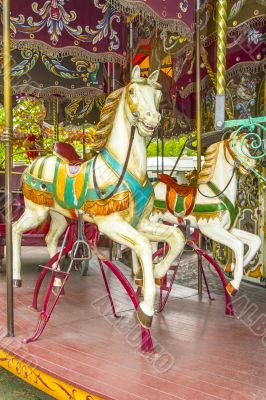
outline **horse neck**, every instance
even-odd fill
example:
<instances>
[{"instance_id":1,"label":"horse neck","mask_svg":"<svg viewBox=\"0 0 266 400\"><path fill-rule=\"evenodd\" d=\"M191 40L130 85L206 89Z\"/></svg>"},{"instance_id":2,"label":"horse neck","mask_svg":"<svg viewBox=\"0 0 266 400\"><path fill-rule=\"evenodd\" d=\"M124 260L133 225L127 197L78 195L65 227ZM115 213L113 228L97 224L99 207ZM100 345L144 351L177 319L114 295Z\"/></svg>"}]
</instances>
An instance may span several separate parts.
<instances>
[{"instance_id":1,"label":"horse neck","mask_svg":"<svg viewBox=\"0 0 266 400\"><path fill-rule=\"evenodd\" d=\"M236 201L237 187L237 181L235 173L232 179L234 165L233 167L233 161L227 151L223 147L223 142L221 142L220 145L216 164L213 176L211 180L219 189L221 192L226 187L231 178L232 178L231 182L224 192L223 194L228 197L234 205ZM224 152L227 152L227 158L226 160Z\"/></svg>"},{"instance_id":2,"label":"horse neck","mask_svg":"<svg viewBox=\"0 0 266 400\"><path fill-rule=\"evenodd\" d=\"M130 139L131 133L131 126L129 122L125 113L125 90L124 90L119 103L116 115L114 119L112 131L109 137L106 146L107 150L108 149L121 165L124 165L129 146ZM147 163L146 148L144 139L138 133L136 128L128 165L127 169L139 180L140 184L146 179L147 167Z\"/></svg>"}]
</instances>

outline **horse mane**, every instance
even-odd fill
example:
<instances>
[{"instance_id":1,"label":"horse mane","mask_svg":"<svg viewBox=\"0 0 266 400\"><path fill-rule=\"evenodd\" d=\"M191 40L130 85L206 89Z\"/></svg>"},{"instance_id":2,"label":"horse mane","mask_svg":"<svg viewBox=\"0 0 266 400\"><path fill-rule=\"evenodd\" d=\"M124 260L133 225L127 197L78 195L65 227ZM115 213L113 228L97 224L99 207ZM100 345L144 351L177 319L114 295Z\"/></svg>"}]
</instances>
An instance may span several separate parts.
<instances>
[{"instance_id":1,"label":"horse mane","mask_svg":"<svg viewBox=\"0 0 266 400\"><path fill-rule=\"evenodd\" d=\"M197 183L200 184L204 184L210 182L213 177L215 169L218 156L220 142L216 143L215 143L208 147L205 156L205 161L203 165L202 169L199 175Z\"/></svg>"},{"instance_id":2,"label":"horse mane","mask_svg":"<svg viewBox=\"0 0 266 400\"><path fill-rule=\"evenodd\" d=\"M112 130L113 126L114 119L120 99L121 99L123 88L120 88L110 94L107 98L104 106L101 111L100 120L97 126L96 131L94 135L92 146L91 145L92 150L99 151L105 146L108 138Z\"/></svg>"}]
</instances>

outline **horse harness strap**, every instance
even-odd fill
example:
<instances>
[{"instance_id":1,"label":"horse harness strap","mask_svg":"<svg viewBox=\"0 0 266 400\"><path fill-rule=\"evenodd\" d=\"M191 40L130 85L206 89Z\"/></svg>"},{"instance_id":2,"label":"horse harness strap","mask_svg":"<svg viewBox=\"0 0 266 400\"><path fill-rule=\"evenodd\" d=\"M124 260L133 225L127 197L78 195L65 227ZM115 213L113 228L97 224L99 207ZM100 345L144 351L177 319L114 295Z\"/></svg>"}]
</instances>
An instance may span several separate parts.
<instances>
[{"instance_id":1,"label":"horse harness strap","mask_svg":"<svg viewBox=\"0 0 266 400\"><path fill-rule=\"evenodd\" d=\"M109 193L105 198L103 195L99 187L97 182L95 170L96 166L96 162L99 154L102 154L102 152L97 154L94 159L92 167L93 179L95 189L99 199L103 200L107 200L114 196L115 194L118 190L122 182L127 169L130 156L134 138L136 126L132 124L131 128L131 132L129 144L125 162L117 183L111 193Z\"/></svg>"},{"instance_id":2,"label":"horse harness strap","mask_svg":"<svg viewBox=\"0 0 266 400\"><path fill-rule=\"evenodd\" d=\"M235 162L237 158L235 154L232 150L229 144L229 141L231 141L231 139L226 139L228 140L224 140L223 145L224 152L224 156L228 164L231 165L231 163L230 163L226 154L226 151L228 151L228 152L232 158L233 162Z\"/></svg>"},{"instance_id":3,"label":"horse harness strap","mask_svg":"<svg viewBox=\"0 0 266 400\"><path fill-rule=\"evenodd\" d=\"M234 206L230 200L225 194L220 192L219 188L212 182L208 182L207 185L217 198L221 199L221 203L209 204L202 204L196 203L196 197L197 187L182 185L178 185L172 177L164 174L160 174L159 179L167 186L166 201L155 200L155 208L163 210L166 207L170 213L177 216L178 215L184 218L189 215L193 215L197 218L214 218L215 216L228 210L229 213L232 227L238 214L238 209Z\"/></svg>"},{"instance_id":4,"label":"horse harness strap","mask_svg":"<svg viewBox=\"0 0 266 400\"><path fill-rule=\"evenodd\" d=\"M79 170L76 174L69 173L69 164L64 160L58 157L56 158L55 167L55 172L53 181L48 181L43 178L42 174L45 162L49 157L42 159L40 165L37 169L32 168L24 173L23 184L23 192L25 197L38 204L50 207L54 207L56 202L61 207L71 211L81 209L92 216L101 215L108 215L114 212L125 211L129 206L129 199L131 195L134 201L135 209L132 226L136 226L140 217L149 201L153 193L153 188L147 176L143 185L127 170L124 172L124 167L117 161L107 149L103 149L100 154L107 166L118 176L123 176L122 182L118 185L112 184L104 188L108 198L100 199L96 191L95 187L90 185L89 178L92 171L92 159L80 165Z\"/></svg>"},{"instance_id":5,"label":"horse harness strap","mask_svg":"<svg viewBox=\"0 0 266 400\"><path fill-rule=\"evenodd\" d=\"M135 204L135 214L133 224L131 225L136 226L140 217L141 216L151 197L154 192L153 187L147 176L146 177L146 181L144 185L141 184L128 170L124 171L124 167L118 162L106 148L101 151L101 155L105 161L108 166L120 176L121 176L123 172L123 184L127 185L133 197Z\"/></svg>"},{"instance_id":6,"label":"horse harness strap","mask_svg":"<svg viewBox=\"0 0 266 400\"><path fill-rule=\"evenodd\" d=\"M226 207L230 215L231 222L231 226L229 227L232 227L237 217L238 213L238 208L234 206L232 202L230 200L224 193L220 193L220 189L212 182L208 182L207 185L215 195L217 195Z\"/></svg>"}]
</instances>

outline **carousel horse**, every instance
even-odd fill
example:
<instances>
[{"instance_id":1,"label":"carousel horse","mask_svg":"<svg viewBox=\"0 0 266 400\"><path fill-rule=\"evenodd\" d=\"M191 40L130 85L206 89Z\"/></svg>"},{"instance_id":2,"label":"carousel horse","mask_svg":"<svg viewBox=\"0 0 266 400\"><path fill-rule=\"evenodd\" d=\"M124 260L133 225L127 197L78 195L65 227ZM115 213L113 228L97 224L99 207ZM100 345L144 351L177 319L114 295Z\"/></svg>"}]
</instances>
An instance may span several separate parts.
<instances>
[{"instance_id":1,"label":"carousel horse","mask_svg":"<svg viewBox=\"0 0 266 400\"><path fill-rule=\"evenodd\" d=\"M129 247L136 253L141 265L144 284L143 299L137 310L137 319L146 328L150 328L154 311L154 304L156 291L154 278L163 277L172 263L184 246L184 236L178 228L157 223L150 222L149 217L153 209L154 191L147 175L147 160L145 142L145 137L151 137L160 121L159 107L161 96L161 85L157 82L159 73L155 71L147 79L140 76L140 69L137 65L132 71L131 82L125 87L110 94L102 110L94 142L94 149L98 151L96 156L86 162L80 161L72 146L61 143L56 143L54 156L39 157L28 167L23 176L23 192L25 200L25 210L22 216L13 226L13 270L14 286L21 286L21 262L20 257L21 237L24 232L35 228L51 215L51 226L46 238L48 250L51 257L55 255L59 238L67 227L65 217L77 219L79 210L83 211L84 221L96 224L100 232L116 242ZM153 268L151 246L150 241L166 241L170 249L165 258ZM61 285L60 280L56 286Z\"/></svg>"},{"instance_id":2,"label":"carousel horse","mask_svg":"<svg viewBox=\"0 0 266 400\"><path fill-rule=\"evenodd\" d=\"M236 140L235 145L244 162L239 162L233 150L232 138L213 144L206 150L205 162L198 178L196 185L189 186L177 184L174 179L167 175L161 174L160 181L154 184L155 197L154 210L152 217L153 221L163 220L177 225L179 218L190 220L190 227L199 229L203 235L230 248L234 252L235 262L231 264L231 270L234 274L233 280L229 282L226 288L231 297L237 293L243 276L244 267L251 261L261 246L261 239L257 235L235 228L238 215L238 210L236 205L237 185L236 167L242 175L250 173L248 165L254 168L256 163L254 159L248 157L248 147L246 142L241 148L241 134ZM245 254L245 245L249 248Z\"/></svg>"}]
</instances>

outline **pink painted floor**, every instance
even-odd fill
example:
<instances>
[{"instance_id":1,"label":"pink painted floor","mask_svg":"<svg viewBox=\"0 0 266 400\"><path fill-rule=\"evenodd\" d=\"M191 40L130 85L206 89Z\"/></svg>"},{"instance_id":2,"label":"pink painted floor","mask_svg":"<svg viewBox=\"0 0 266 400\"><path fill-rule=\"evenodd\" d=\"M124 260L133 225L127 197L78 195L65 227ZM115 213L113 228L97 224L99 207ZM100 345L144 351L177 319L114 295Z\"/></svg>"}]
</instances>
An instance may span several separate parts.
<instances>
[{"instance_id":1,"label":"pink painted floor","mask_svg":"<svg viewBox=\"0 0 266 400\"><path fill-rule=\"evenodd\" d=\"M105 298L105 292L103 282L96 264L92 266L87 277L82 277L75 271L67 284L65 297L60 300L50 321L42 336L37 342L27 345L22 344L22 339L32 334L36 324L38 315L27 308L31 302L37 272L32 267L37 250L39 259L37 265L46 255L43 250L23 248L24 263L23 288L15 290L15 316L16 338L5 338L5 274L0 274L0 346L29 361L41 369L105 399L126 400L146 399L151 400L167 399L202 400L222 399L231 400L266 400L266 337L263 344L264 329L259 323L251 324L266 311L265 300L258 303L254 314L243 310L247 300L242 296L243 302L237 304L237 313L243 315L239 319L224 317L224 299L219 295L215 295L216 300L210 304L205 294L200 300L195 290L176 285L163 315L155 316L152 331L153 340L156 347L156 355L146 356L135 350L139 347L139 332L132 307L115 277L108 275L113 295L122 318L116 321L112 316L109 305ZM126 274L130 279L130 270L121 265ZM259 292L255 286L254 291Z\"/></svg>"}]
</instances>

